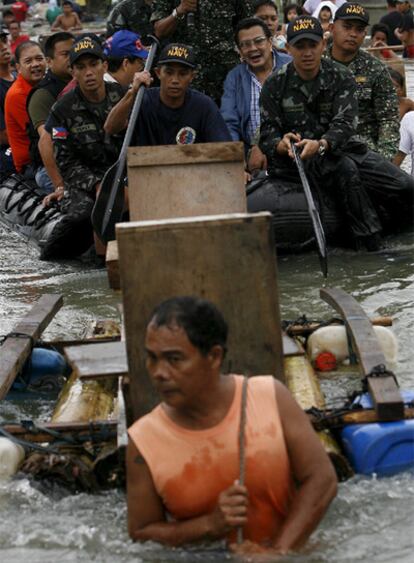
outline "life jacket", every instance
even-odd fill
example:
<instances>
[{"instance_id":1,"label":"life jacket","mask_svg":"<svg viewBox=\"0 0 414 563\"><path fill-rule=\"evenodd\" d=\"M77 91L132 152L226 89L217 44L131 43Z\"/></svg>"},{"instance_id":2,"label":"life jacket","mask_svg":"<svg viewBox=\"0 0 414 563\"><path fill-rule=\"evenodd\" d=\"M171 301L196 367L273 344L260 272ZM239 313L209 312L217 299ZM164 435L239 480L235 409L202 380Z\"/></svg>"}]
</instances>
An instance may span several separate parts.
<instances>
[{"instance_id":1,"label":"life jacket","mask_svg":"<svg viewBox=\"0 0 414 563\"><path fill-rule=\"evenodd\" d=\"M26 109L29 116L29 120L26 129L30 142L29 151L31 162L35 168L43 166L43 162L38 149L39 136L30 118L28 109L31 98L36 91L40 89L45 89L53 96L54 100L57 100L59 94L67 84L67 81L64 81L56 76L49 69L45 76L38 85L31 90L26 101Z\"/></svg>"}]
</instances>

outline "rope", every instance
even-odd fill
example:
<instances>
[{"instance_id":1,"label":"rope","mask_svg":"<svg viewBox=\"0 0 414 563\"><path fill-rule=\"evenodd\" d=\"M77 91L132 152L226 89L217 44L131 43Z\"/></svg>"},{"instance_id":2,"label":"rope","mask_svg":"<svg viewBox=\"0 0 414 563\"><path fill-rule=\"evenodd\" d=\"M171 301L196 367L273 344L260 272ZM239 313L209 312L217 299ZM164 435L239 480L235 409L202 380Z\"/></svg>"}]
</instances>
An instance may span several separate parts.
<instances>
[{"instance_id":1,"label":"rope","mask_svg":"<svg viewBox=\"0 0 414 563\"><path fill-rule=\"evenodd\" d=\"M245 482L245 435L246 417L247 395L247 391L248 377L244 375L242 390L242 394L240 416L239 434L238 438L239 452L239 484L243 486ZM237 530L237 543L240 544L243 542L243 530L241 526Z\"/></svg>"}]
</instances>

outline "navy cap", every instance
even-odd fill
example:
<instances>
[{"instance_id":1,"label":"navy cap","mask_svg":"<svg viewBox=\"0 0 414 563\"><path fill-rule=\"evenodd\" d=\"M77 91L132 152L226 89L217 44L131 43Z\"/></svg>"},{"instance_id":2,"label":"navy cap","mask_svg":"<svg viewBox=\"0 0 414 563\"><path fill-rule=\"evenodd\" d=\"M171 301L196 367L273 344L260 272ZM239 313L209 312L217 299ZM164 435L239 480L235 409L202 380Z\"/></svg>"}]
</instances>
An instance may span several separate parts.
<instances>
[{"instance_id":1,"label":"navy cap","mask_svg":"<svg viewBox=\"0 0 414 563\"><path fill-rule=\"evenodd\" d=\"M334 21L341 20L355 20L360 21L367 25L369 24L369 15L367 11L364 7L359 4L351 2L346 2L337 9L334 17Z\"/></svg>"},{"instance_id":2,"label":"navy cap","mask_svg":"<svg viewBox=\"0 0 414 563\"><path fill-rule=\"evenodd\" d=\"M120 57L118 58L133 57L146 59L148 55L148 51L143 46L141 40L141 36L138 34L128 30L119 30L106 40L104 46L104 54L107 56Z\"/></svg>"},{"instance_id":3,"label":"navy cap","mask_svg":"<svg viewBox=\"0 0 414 563\"><path fill-rule=\"evenodd\" d=\"M177 43L172 43L164 47L160 54L160 56L157 64L178 63L194 68L196 67L195 57L193 48L188 45Z\"/></svg>"},{"instance_id":4,"label":"navy cap","mask_svg":"<svg viewBox=\"0 0 414 563\"><path fill-rule=\"evenodd\" d=\"M75 42L70 50L69 55L70 64L73 65L81 56L85 55L89 55L94 56L103 60L105 59L104 53L99 42L89 36L85 36Z\"/></svg>"},{"instance_id":5,"label":"navy cap","mask_svg":"<svg viewBox=\"0 0 414 563\"><path fill-rule=\"evenodd\" d=\"M300 16L289 22L287 29L287 42L289 45L293 45L302 39L309 39L318 42L323 39L323 29L318 19L311 16Z\"/></svg>"}]
</instances>

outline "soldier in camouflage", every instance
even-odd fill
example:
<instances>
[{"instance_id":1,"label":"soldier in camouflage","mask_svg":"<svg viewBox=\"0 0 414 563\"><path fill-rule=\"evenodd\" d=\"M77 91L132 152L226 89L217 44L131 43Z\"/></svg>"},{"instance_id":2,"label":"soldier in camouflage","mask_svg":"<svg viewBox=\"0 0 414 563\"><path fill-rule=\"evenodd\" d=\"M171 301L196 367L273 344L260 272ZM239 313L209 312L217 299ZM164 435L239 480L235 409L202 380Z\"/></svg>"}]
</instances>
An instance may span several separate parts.
<instances>
[{"instance_id":1,"label":"soldier in camouflage","mask_svg":"<svg viewBox=\"0 0 414 563\"><path fill-rule=\"evenodd\" d=\"M141 35L145 41L145 36L153 33L153 28L150 22L152 0L122 0L113 8L108 17L107 22L107 37L111 36L117 31L124 29L132 31Z\"/></svg>"},{"instance_id":2,"label":"soldier in camouflage","mask_svg":"<svg viewBox=\"0 0 414 563\"><path fill-rule=\"evenodd\" d=\"M398 150L399 138L399 117L397 96L385 66L379 59L360 49L366 35L366 31L369 21L369 16L365 8L355 3L345 3L336 12L332 32L333 44L327 49L327 55L337 62L346 66L353 74L357 85L358 113L358 126L357 131L367 143L370 149L377 152L387 159L392 160Z\"/></svg>"},{"instance_id":3,"label":"soldier in camouflage","mask_svg":"<svg viewBox=\"0 0 414 563\"><path fill-rule=\"evenodd\" d=\"M167 38L174 42L193 45L195 52L195 56L199 64L198 73L192 86L210 96L219 103L226 74L241 61L234 47L233 31L238 21L252 14L251 2L240 0L154 0L151 20L154 24L155 32L160 39ZM189 13L194 14L194 25L188 17Z\"/></svg>"},{"instance_id":4,"label":"soldier in camouflage","mask_svg":"<svg viewBox=\"0 0 414 563\"><path fill-rule=\"evenodd\" d=\"M376 191L379 183L384 183L381 189L391 191L391 198L403 191L403 195L412 206L414 184L407 175L398 175L398 169L378 155L369 150L356 134L357 115L356 84L351 74L346 68L327 59L321 59L324 48L323 31L318 20L309 16L302 16L292 21L288 26L287 35L289 51L294 60L272 76L264 83L261 95L261 121L259 146L267 156L270 174L279 178L282 182L288 178L300 182L293 158L291 146L292 140L301 152L301 157L311 183L331 192L335 197L346 218L346 225L356 248L365 247L369 250L376 250L381 244L380 232L383 226L366 190L389 203L389 193L379 196ZM393 167L392 174L382 168L384 162L386 167Z\"/></svg>"},{"instance_id":5,"label":"soldier in camouflage","mask_svg":"<svg viewBox=\"0 0 414 563\"><path fill-rule=\"evenodd\" d=\"M123 97L124 91L118 83L105 83L103 77L107 67L104 61L104 55L99 43L89 37L83 37L74 44L70 52L70 62L74 76L77 80L77 86L65 95L53 107L45 128L51 133L57 163L65 183L65 192L61 207L63 212L67 214L68 222L89 222L97 192L105 172L118 158L122 139L106 135L103 126L111 109Z\"/></svg>"}]
</instances>

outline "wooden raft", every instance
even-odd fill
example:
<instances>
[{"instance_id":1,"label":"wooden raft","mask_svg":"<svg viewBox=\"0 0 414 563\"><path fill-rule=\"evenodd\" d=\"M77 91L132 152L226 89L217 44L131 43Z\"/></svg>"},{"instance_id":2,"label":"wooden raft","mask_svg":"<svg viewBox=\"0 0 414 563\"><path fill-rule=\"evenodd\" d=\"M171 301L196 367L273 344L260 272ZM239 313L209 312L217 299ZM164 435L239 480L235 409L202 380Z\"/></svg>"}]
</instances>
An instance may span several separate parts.
<instances>
[{"instance_id":1,"label":"wooden raft","mask_svg":"<svg viewBox=\"0 0 414 563\"><path fill-rule=\"evenodd\" d=\"M33 306L29 312L14 328L12 332L6 339L0 348L0 400L5 397L12 385L16 377L22 369L32 350L32 342L37 340L63 304L63 299L61 295L50 294L48 295L43 295Z\"/></svg>"},{"instance_id":2,"label":"wooden raft","mask_svg":"<svg viewBox=\"0 0 414 563\"><path fill-rule=\"evenodd\" d=\"M386 362L385 358L372 326L371 322L362 308L353 297L340 288L320 289L320 297L342 315L348 332L352 340L352 345L358 359L361 377L367 377L367 385L374 404L378 419L383 421L398 420L404 418L404 404L397 383L392 375L374 376L371 371L379 365L385 366Z\"/></svg>"},{"instance_id":3,"label":"wooden raft","mask_svg":"<svg viewBox=\"0 0 414 563\"><path fill-rule=\"evenodd\" d=\"M125 341L116 341L118 342L87 344L65 348L65 354L72 368L77 374L80 380L87 379L98 379L110 377L117 377L127 375L128 371Z\"/></svg>"}]
</instances>

